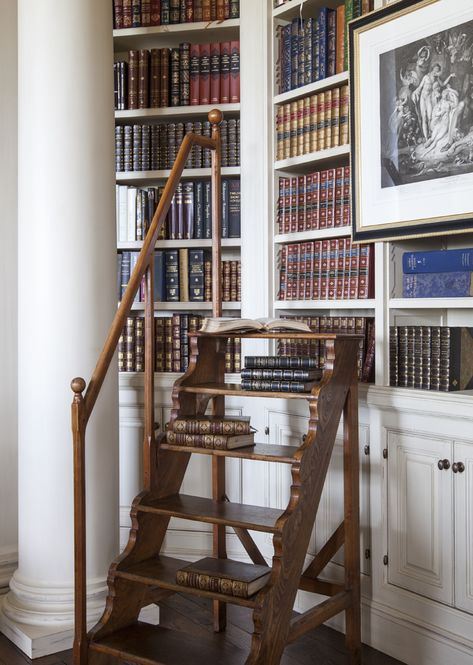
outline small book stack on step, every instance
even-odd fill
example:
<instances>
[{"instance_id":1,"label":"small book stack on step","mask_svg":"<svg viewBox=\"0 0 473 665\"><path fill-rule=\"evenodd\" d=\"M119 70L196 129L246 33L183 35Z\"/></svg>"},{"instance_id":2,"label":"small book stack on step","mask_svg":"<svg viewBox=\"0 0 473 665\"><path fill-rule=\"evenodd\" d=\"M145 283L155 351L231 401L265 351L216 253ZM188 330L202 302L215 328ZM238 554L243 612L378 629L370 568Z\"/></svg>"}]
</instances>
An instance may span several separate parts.
<instances>
[{"instance_id":1,"label":"small book stack on step","mask_svg":"<svg viewBox=\"0 0 473 665\"><path fill-rule=\"evenodd\" d=\"M245 356L245 366L241 371L241 388L245 390L280 392L290 392L299 393L310 392L314 384L320 380L323 371L317 367L317 358L309 356Z\"/></svg>"},{"instance_id":2,"label":"small book stack on step","mask_svg":"<svg viewBox=\"0 0 473 665\"><path fill-rule=\"evenodd\" d=\"M265 585L271 573L271 569L267 566L250 564L232 560L207 557L184 567L176 572L176 582L180 585L232 596L247 598L253 595Z\"/></svg>"},{"instance_id":3,"label":"small book stack on step","mask_svg":"<svg viewBox=\"0 0 473 665\"><path fill-rule=\"evenodd\" d=\"M166 444L183 446L222 450L254 445L254 431L250 424L250 418L242 416L224 417L196 416L194 417L180 417L168 423L166 438Z\"/></svg>"}]
</instances>

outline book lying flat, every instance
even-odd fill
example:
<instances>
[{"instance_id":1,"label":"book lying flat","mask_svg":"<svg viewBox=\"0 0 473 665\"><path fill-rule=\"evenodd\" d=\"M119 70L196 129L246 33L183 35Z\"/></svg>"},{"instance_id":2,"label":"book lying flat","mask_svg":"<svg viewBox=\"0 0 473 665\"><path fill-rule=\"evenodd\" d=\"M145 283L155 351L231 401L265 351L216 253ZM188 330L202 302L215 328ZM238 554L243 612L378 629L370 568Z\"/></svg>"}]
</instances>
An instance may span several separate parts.
<instances>
[{"instance_id":1,"label":"book lying flat","mask_svg":"<svg viewBox=\"0 0 473 665\"><path fill-rule=\"evenodd\" d=\"M188 416L186 417L180 417L169 423L167 429L176 433L195 434L216 434L228 436L249 434L253 431L250 422L249 416L234 416L225 418L217 416Z\"/></svg>"},{"instance_id":2,"label":"book lying flat","mask_svg":"<svg viewBox=\"0 0 473 665\"><path fill-rule=\"evenodd\" d=\"M220 559L208 557L179 569L176 573L176 582L181 585L222 594L246 598L254 594L265 585L271 573L271 568L265 566L245 563L228 559Z\"/></svg>"},{"instance_id":3,"label":"book lying flat","mask_svg":"<svg viewBox=\"0 0 473 665\"><path fill-rule=\"evenodd\" d=\"M166 431L166 443L173 445L220 450L227 450L254 445L254 433L230 436L215 434L190 434L171 431Z\"/></svg>"},{"instance_id":4,"label":"book lying flat","mask_svg":"<svg viewBox=\"0 0 473 665\"><path fill-rule=\"evenodd\" d=\"M210 333L242 332L245 331L267 332L282 331L311 332L309 326L303 322L289 319L250 319L223 317L206 317L203 321L200 331Z\"/></svg>"}]
</instances>

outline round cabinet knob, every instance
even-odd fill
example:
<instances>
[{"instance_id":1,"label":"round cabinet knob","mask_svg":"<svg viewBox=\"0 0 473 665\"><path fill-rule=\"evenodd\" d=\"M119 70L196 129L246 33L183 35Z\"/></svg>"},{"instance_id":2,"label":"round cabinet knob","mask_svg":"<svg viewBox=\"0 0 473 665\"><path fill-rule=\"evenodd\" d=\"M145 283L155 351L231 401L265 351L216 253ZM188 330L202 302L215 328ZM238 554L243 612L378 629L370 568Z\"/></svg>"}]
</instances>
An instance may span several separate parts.
<instances>
[{"instance_id":1,"label":"round cabinet knob","mask_svg":"<svg viewBox=\"0 0 473 665\"><path fill-rule=\"evenodd\" d=\"M453 463L452 466L452 471L455 473L462 473L465 471L465 467L464 463L460 462L456 463Z\"/></svg>"},{"instance_id":2,"label":"round cabinet knob","mask_svg":"<svg viewBox=\"0 0 473 665\"><path fill-rule=\"evenodd\" d=\"M438 466L439 470L448 470L450 467L450 463L448 459L438 460Z\"/></svg>"}]
</instances>

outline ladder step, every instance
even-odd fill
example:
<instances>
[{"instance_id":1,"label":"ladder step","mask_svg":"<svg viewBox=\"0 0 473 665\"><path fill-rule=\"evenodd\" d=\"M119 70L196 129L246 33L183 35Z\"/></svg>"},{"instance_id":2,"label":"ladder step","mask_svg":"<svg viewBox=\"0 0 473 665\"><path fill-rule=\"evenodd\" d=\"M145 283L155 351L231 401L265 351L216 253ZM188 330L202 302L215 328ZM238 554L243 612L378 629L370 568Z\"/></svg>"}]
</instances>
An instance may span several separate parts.
<instances>
[{"instance_id":1,"label":"ladder step","mask_svg":"<svg viewBox=\"0 0 473 665\"><path fill-rule=\"evenodd\" d=\"M244 598L216 593L177 584L176 579L176 574L178 570L190 565L192 562L165 556L159 556L124 568L120 568L115 572L115 577L131 580L131 581L155 587L184 593L196 596L209 598L243 606L253 608L255 607L255 598ZM251 567L252 563L247 565Z\"/></svg>"},{"instance_id":2,"label":"ladder step","mask_svg":"<svg viewBox=\"0 0 473 665\"><path fill-rule=\"evenodd\" d=\"M182 494L177 494L161 499L148 499L136 506L139 511L166 515L179 518L208 523L239 527L245 529L271 533L278 533L276 522L283 512L278 509L228 502L219 502L206 498Z\"/></svg>"},{"instance_id":3,"label":"ladder step","mask_svg":"<svg viewBox=\"0 0 473 665\"><path fill-rule=\"evenodd\" d=\"M226 457L248 459L262 461L292 464L297 461L295 456L299 448L295 446L272 445L257 443L255 445L227 450L216 450L197 447L181 446L164 443L160 443L160 450L169 450L177 452L203 454Z\"/></svg>"},{"instance_id":4,"label":"ladder step","mask_svg":"<svg viewBox=\"0 0 473 665\"><path fill-rule=\"evenodd\" d=\"M95 642L91 642L89 646L90 651L111 655L124 662L142 665L182 665L187 662L196 665L242 665L245 661L245 653L233 645L226 644L222 635L217 635L212 639L197 638L190 634L138 622ZM94 662L92 653L89 658L92 665Z\"/></svg>"},{"instance_id":5,"label":"ladder step","mask_svg":"<svg viewBox=\"0 0 473 665\"><path fill-rule=\"evenodd\" d=\"M173 389L178 393L182 392L187 393L193 393L215 395L229 395L255 397L260 397L282 399L311 400L309 401L317 400L317 396L309 392L300 393L263 391L246 390L242 389L240 384L236 384L224 383L220 384L214 383L202 383L204 384L184 385L178 385ZM314 382L314 385L318 385L318 382Z\"/></svg>"}]
</instances>

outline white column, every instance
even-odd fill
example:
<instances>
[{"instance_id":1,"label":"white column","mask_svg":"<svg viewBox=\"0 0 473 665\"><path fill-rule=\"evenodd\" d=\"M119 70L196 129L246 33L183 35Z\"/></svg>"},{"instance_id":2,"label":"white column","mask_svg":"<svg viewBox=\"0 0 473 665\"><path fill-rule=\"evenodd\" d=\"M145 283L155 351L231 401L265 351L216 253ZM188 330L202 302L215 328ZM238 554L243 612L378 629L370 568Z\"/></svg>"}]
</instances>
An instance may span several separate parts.
<instances>
[{"instance_id":1,"label":"white column","mask_svg":"<svg viewBox=\"0 0 473 665\"><path fill-rule=\"evenodd\" d=\"M112 13L110 0L18 0L19 154L18 290L19 514L19 566L12 579L1 617L1 630L29 655L35 657L70 647L73 610L73 510L70 406L72 399L70 380L77 375L89 380L116 308L116 260L115 256ZM88 580L89 619L94 622L102 612L108 567L118 548L118 419L116 366L114 362L87 431Z\"/></svg>"}]
</instances>

